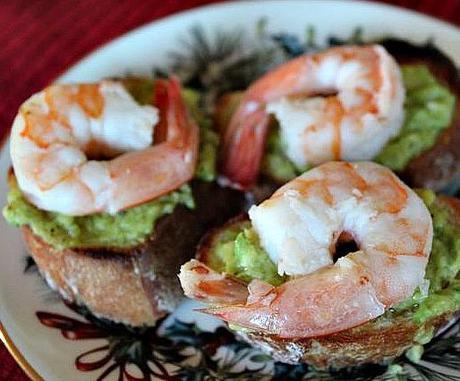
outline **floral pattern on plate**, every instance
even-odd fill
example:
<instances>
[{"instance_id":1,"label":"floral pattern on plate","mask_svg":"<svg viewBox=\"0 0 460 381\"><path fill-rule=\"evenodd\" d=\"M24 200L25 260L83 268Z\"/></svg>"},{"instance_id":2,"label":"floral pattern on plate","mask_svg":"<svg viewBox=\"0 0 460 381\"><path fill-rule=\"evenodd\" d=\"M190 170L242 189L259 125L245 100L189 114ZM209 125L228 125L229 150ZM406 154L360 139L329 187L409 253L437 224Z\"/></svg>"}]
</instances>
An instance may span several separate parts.
<instances>
[{"instance_id":1,"label":"floral pattern on plate","mask_svg":"<svg viewBox=\"0 0 460 381\"><path fill-rule=\"evenodd\" d=\"M322 380L405 380L422 381L429 380L440 381L459 380L460 362L460 320L454 322L438 336L425 346L422 360L416 363L403 356L389 366L373 365L333 372L320 372L303 364L297 365L289 365L274 361L268 356L240 341L226 328L220 326L213 331L202 330L194 323L189 323L174 319L171 324L161 320L156 327L142 328L133 328L94 317L86 309L74 306L68 306L74 311L81 315L80 319L40 310L35 314L43 325L60 331L64 338L72 340L104 339L105 343L80 354L75 360L75 367L82 372L90 372L94 380L103 381L112 373L116 373L119 381L156 380Z\"/></svg>"}]
</instances>

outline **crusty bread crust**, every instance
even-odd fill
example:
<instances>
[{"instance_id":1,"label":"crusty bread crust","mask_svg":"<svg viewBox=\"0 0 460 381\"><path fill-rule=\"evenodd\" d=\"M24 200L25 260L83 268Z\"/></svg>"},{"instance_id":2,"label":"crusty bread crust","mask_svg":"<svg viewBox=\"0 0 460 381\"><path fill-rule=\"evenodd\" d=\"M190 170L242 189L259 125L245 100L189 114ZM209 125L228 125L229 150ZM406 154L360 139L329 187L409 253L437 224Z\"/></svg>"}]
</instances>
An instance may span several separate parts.
<instances>
[{"instance_id":1,"label":"crusty bread crust","mask_svg":"<svg viewBox=\"0 0 460 381\"><path fill-rule=\"evenodd\" d=\"M295 364L302 362L308 363L320 369L333 368L340 368L361 365L367 363L388 363L395 358L401 355L408 349L415 344L415 338L419 327L414 324L410 318L399 316L381 324L369 323L334 334L321 337L294 340L282 339L277 337L249 331L237 331L238 336L245 341L269 354L277 360L288 363ZM427 327L432 327L436 330L449 320L449 316L442 316L427 323Z\"/></svg>"},{"instance_id":2,"label":"crusty bread crust","mask_svg":"<svg viewBox=\"0 0 460 381\"><path fill-rule=\"evenodd\" d=\"M420 327L413 323L410 315L396 314L389 319L377 319L356 327L333 334L312 338L286 339L256 331L241 329L234 330L236 334L243 340L267 353L277 360L287 363L295 364L304 362L313 365L319 369L338 368L361 365L367 363L387 363L399 356L416 343L415 339ZM201 239L196 258L205 264L209 266L210 252L215 245L222 229L234 228L249 218L245 213L227 222L219 229L214 229ZM439 196L436 201L451 209L451 222L460 225L460 200L456 198L447 196ZM425 323L425 328L429 331L430 329L437 330L452 318L452 314L446 314L435 318Z\"/></svg>"},{"instance_id":3,"label":"crusty bread crust","mask_svg":"<svg viewBox=\"0 0 460 381\"><path fill-rule=\"evenodd\" d=\"M162 311L154 311L143 289L141 278L134 270L135 264L133 257L114 254L105 258L92 257L89 252L66 249L67 250L57 250L37 236L27 227L23 227L22 231L29 252L34 259L41 273L49 285L61 294L67 301L86 305L95 315L118 321L122 321L133 325L152 324L162 315Z\"/></svg>"},{"instance_id":4,"label":"crusty bread crust","mask_svg":"<svg viewBox=\"0 0 460 381\"><path fill-rule=\"evenodd\" d=\"M141 245L122 251L112 248L58 250L33 233L26 225L22 230L29 252L36 262L41 273L51 287L59 292L67 301L88 307L94 315L133 326L152 325L160 318L173 311L183 297L177 276L180 266L194 255L196 244L206 230L223 222L241 210L245 197L239 192L233 190L220 188L214 183L192 182L192 186L196 207L193 211L181 205L177 206L172 214L164 216L156 222L153 234Z\"/></svg>"}]
</instances>

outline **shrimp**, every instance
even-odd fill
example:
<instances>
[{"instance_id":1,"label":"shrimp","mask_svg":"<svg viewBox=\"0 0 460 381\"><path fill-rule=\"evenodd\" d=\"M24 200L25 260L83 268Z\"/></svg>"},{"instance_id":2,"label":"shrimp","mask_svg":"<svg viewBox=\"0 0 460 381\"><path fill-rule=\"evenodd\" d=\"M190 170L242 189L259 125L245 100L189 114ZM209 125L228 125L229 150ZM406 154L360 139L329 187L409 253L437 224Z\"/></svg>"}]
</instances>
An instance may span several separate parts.
<instances>
[{"instance_id":1,"label":"shrimp","mask_svg":"<svg viewBox=\"0 0 460 381\"><path fill-rule=\"evenodd\" d=\"M224 135L222 166L222 171L229 183L238 188L248 189L256 182L263 155L270 117L274 113L280 127L280 135L287 157L299 168L318 165L331 160L346 160L350 161L369 160L376 156L388 141L398 134L402 126L404 115L403 105L405 93L398 65L381 45L336 47L316 54L300 56L280 66L257 80L247 89L239 106L234 114Z\"/></svg>"},{"instance_id":2,"label":"shrimp","mask_svg":"<svg viewBox=\"0 0 460 381\"><path fill-rule=\"evenodd\" d=\"M221 304L219 303L230 304L245 303L249 294L246 286L244 282L224 274L220 274L210 268L197 260L193 259L182 266L181 273L181 283L185 285L186 295L198 300L204 299L209 303Z\"/></svg>"},{"instance_id":3,"label":"shrimp","mask_svg":"<svg viewBox=\"0 0 460 381\"><path fill-rule=\"evenodd\" d=\"M290 275L288 281L277 287L256 279L249 283L246 302L242 291L238 291L239 298L224 299L214 276L213 293L222 296L204 311L239 326L258 330L284 338L313 337L334 333L365 323L383 314L386 309L410 297L416 288L425 286L424 275L432 244L433 230L431 216L421 199L388 169L375 163L363 162L352 164L344 162L330 162L313 169L283 186L269 199L250 209L249 216L262 246L278 268L278 273ZM195 262L193 267L183 267L180 279L187 296L196 297L197 290L190 285L191 276L186 274L199 267ZM344 241L354 241L358 249L336 259L335 252L337 245ZM200 300L206 300L206 280L195 273L194 277L200 279ZM220 287L229 287L226 281Z\"/></svg>"},{"instance_id":4,"label":"shrimp","mask_svg":"<svg viewBox=\"0 0 460 381\"><path fill-rule=\"evenodd\" d=\"M175 79L155 81L155 102L159 109L149 105L140 106L119 82L106 80L91 84L60 84L52 85L28 99L20 108L12 127L10 148L14 171L20 188L27 199L40 209L71 215L86 215L98 212L114 213L156 198L179 187L193 177L198 153L198 128L188 115L180 93L180 85Z\"/></svg>"}]
</instances>

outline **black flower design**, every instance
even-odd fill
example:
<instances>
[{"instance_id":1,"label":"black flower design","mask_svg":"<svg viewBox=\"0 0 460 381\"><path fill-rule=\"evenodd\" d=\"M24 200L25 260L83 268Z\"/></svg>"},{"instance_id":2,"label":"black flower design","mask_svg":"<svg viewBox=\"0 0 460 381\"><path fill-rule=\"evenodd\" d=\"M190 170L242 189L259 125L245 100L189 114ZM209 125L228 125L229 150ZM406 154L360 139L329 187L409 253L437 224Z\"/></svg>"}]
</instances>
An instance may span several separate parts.
<instances>
[{"instance_id":1,"label":"black flower design","mask_svg":"<svg viewBox=\"0 0 460 381\"><path fill-rule=\"evenodd\" d=\"M175 320L171 325L162 320L156 327L142 328L133 328L94 317L84 307L68 306L82 316L83 320L44 311L37 312L37 316L42 324L50 328L59 329L67 340L105 339L107 343L80 354L75 360L75 365L78 370L84 372L102 370L95 380L102 381L115 371L120 381L153 380L191 380L195 381L214 380L293 380L352 381L385 381L396 380L419 381L460 381L460 325L458 321L448 329L425 346L425 351L421 362L415 363L404 357L399 358L390 366L373 365L330 372L318 372L304 364L296 366L275 362L268 356L235 339L234 335L224 327L219 327L212 332L202 330L195 324ZM94 361L94 354L99 354L100 358ZM433 362L439 367L432 367Z\"/></svg>"},{"instance_id":2,"label":"black flower design","mask_svg":"<svg viewBox=\"0 0 460 381\"><path fill-rule=\"evenodd\" d=\"M75 360L75 367L82 372L102 370L96 381L105 379L114 372L118 372L118 380L189 380L247 379L255 377L268 377L261 373L266 370L270 361L268 357L253 350L247 345L237 341L227 329L220 327L213 332L203 331L194 324L175 320L173 324L164 327L161 321L156 327L142 328L133 328L94 317L86 309L71 305L70 308L83 316L85 321L45 311L38 311L36 315L42 324L50 328L59 329L64 337L69 340L106 339L106 344L94 348L79 355ZM242 362L247 362L252 367L240 366ZM143 375L140 379L133 371ZM100 355L100 359L94 360L96 354Z\"/></svg>"}]
</instances>

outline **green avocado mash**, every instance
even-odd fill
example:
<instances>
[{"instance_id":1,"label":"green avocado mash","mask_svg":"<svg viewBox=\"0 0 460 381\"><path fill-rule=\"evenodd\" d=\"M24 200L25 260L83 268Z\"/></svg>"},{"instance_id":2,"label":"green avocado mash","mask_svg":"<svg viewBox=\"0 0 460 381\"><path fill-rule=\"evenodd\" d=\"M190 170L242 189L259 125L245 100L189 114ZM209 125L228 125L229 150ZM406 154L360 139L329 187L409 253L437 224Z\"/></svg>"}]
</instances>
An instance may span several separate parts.
<instances>
[{"instance_id":1,"label":"green avocado mash","mask_svg":"<svg viewBox=\"0 0 460 381\"><path fill-rule=\"evenodd\" d=\"M213 269L219 272L231 274L236 274L238 270L238 266L235 262L235 255L234 251L235 247L235 238L246 228L250 228L251 224L247 219L246 221L234 223L224 229L219 230L211 245L211 255L207 260L209 266Z\"/></svg>"},{"instance_id":2,"label":"green avocado mash","mask_svg":"<svg viewBox=\"0 0 460 381\"><path fill-rule=\"evenodd\" d=\"M10 188L7 204L3 211L4 216L9 223L17 226L28 225L34 233L58 249L71 248L85 248L108 247L127 248L135 246L143 242L152 232L155 222L164 215L172 213L176 205L184 205L189 208L194 208L194 201L191 189L187 184L177 190L152 201L113 215L103 213L99 213L87 216L75 217L40 210L28 202L21 193L13 176L10 179ZM190 90L183 90L183 96L193 116L200 126L200 153L195 178L205 181L211 181L215 179L215 169L217 153L218 139L217 134L211 130L210 121L199 111L200 93ZM128 78L123 80L123 84L137 101L142 104L151 104L153 99L153 90L154 82L148 79Z\"/></svg>"},{"instance_id":3,"label":"green avocado mash","mask_svg":"<svg viewBox=\"0 0 460 381\"><path fill-rule=\"evenodd\" d=\"M40 210L26 200L20 191L14 176L10 176L9 184L10 188L6 206L3 210L4 217L10 224L18 226L28 225L34 233L53 246L58 249L73 248L87 248L106 247L129 248L141 243L150 235L156 221L164 215L172 213L176 206L181 204L193 209L194 205L193 195L188 184L175 191L149 202L126 210L115 215L104 213L76 217Z\"/></svg>"},{"instance_id":4,"label":"green avocado mash","mask_svg":"<svg viewBox=\"0 0 460 381\"><path fill-rule=\"evenodd\" d=\"M406 91L406 98L404 106L405 114L405 119L400 133L384 147L382 151L374 160L396 171L402 171L409 161L434 145L439 134L448 127L452 118L455 105L455 97L448 89L439 83L426 66L407 65L401 67L404 84Z\"/></svg>"},{"instance_id":5,"label":"green avocado mash","mask_svg":"<svg viewBox=\"0 0 460 381\"><path fill-rule=\"evenodd\" d=\"M452 221L451 212L447 207L437 200L435 195L432 191L424 190L419 192L419 194L427 205L433 218L433 226L434 232L432 250L426 272L426 277L430 282L428 296L417 304L413 316L414 320L417 324L421 324L430 319L443 313L460 310L460 226Z\"/></svg>"},{"instance_id":6,"label":"green avocado mash","mask_svg":"<svg viewBox=\"0 0 460 381\"><path fill-rule=\"evenodd\" d=\"M250 222L247 220L233 225L229 228L221 231L215 240L210 250L211 254L207 262L210 267L216 271L229 274L247 282L257 278L273 285L280 285L288 278L278 275L276 266L271 260L266 252L260 245L258 237L256 233L251 226Z\"/></svg>"},{"instance_id":7,"label":"green avocado mash","mask_svg":"<svg viewBox=\"0 0 460 381\"><path fill-rule=\"evenodd\" d=\"M281 284L286 280L278 274L276 265L274 264L260 245L258 236L253 229L249 228L239 233L235 240L234 256L238 271L241 275L241 279L248 281L255 278L263 280L276 286Z\"/></svg>"},{"instance_id":8,"label":"green avocado mash","mask_svg":"<svg viewBox=\"0 0 460 381\"><path fill-rule=\"evenodd\" d=\"M217 132L212 129L212 124L211 120L204 116L204 115L200 108L201 96L199 92L189 89L185 89L182 94L187 105L194 119L198 124L200 128L200 138L199 155L197 167L195 174L195 178L209 182L215 180L216 176L217 158L218 154L219 138Z\"/></svg>"},{"instance_id":9,"label":"green avocado mash","mask_svg":"<svg viewBox=\"0 0 460 381\"><path fill-rule=\"evenodd\" d=\"M424 323L437 316L460 310L460 225L450 217L450 210L438 200L433 192L426 190L420 190L419 194L432 214L434 233L432 250L426 272L426 278L429 282L428 296L418 288L410 298L386 312L380 319L381 322L391 318L392 314L407 314L418 325L422 327ZM276 267L259 243L256 233L251 227L250 222L246 220L242 223L233 225L230 229L220 232L210 250L208 265L216 271L228 273L248 282L254 279L260 279L275 285L281 284L290 278L277 275ZM420 335L420 340L431 333L421 330Z\"/></svg>"},{"instance_id":10,"label":"green avocado mash","mask_svg":"<svg viewBox=\"0 0 460 381\"><path fill-rule=\"evenodd\" d=\"M279 129L277 126L272 126L267 139L267 143L262 165L262 173L279 183L286 183L308 169L308 167L300 169L296 167L294 163L286 156L282 140L280 136Z\"/></svg>"},{"instance_id":11,"label":"green avocado mash","mask_svg":"<svg viewBox=\"0 0 460 381\"><path fill-rule=\"evenodd\" d=\"M217 238L217 244L213 246L212 255L209 259L208 265L216 271L233 275L243 280L248 282L254 279L259 279L264 281L273 285L279 285L285 281L284 277L278 275L276 266L259 244L258 236L251 227L249 221L245 221L222 231Z\"/></svg>"}]
</instances>

